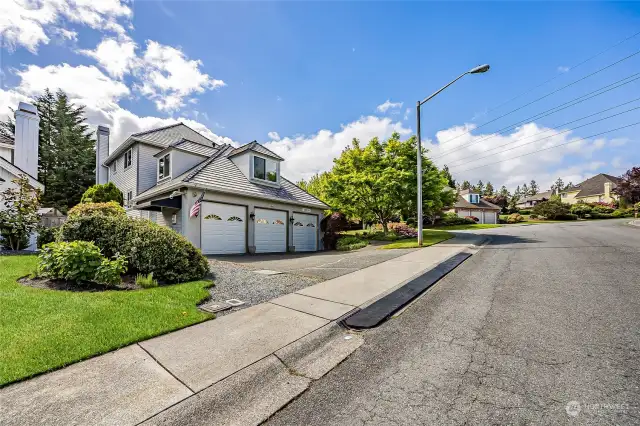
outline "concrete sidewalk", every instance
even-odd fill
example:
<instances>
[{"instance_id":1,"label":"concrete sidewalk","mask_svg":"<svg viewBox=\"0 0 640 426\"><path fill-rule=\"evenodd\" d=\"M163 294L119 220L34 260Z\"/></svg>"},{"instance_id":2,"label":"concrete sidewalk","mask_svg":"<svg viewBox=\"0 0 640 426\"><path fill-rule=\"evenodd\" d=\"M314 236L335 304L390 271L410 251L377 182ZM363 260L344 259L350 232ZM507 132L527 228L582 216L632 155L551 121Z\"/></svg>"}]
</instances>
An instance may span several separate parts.
<instances>
[{"instance_id":1,"label":"concrete sidewalk","mask_svg":"<svg viewBox=\"0 0 640 426\"><path fill-rule=\"evenodd\" d=\"M0 425L71 425L198 424L235 425L258 424L305 390L311 382L325 374L363 343L362 335L349 332L339 327L334 321L355 309L370 304L449 257L480 241L467 235L404 255L232 314L142 342L0 390Z\"/></svg>"}]
</instances>

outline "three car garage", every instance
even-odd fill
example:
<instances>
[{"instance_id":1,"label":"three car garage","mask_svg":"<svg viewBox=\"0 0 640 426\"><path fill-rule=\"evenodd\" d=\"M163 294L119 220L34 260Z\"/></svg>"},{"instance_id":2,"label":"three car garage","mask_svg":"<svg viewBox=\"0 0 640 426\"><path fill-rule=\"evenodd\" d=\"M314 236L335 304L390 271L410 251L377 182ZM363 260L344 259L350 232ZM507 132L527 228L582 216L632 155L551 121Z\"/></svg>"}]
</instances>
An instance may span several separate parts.
<instances>
[{"instance_id":1,"label":"three car garage","mask_svg":"<svg viewBox=\"0 0 640 426\"><path fill-rule=\"evenodd\" d=\"M287 252L289 240L296 252L309 251L316 251L318 246L318 215L297 212L256 207L250 215L248 206L220 203L206 201L201 204L201 249L204 254L241 254L251 251L257 253L276 253Z\"/></svg>"}]
</instances>

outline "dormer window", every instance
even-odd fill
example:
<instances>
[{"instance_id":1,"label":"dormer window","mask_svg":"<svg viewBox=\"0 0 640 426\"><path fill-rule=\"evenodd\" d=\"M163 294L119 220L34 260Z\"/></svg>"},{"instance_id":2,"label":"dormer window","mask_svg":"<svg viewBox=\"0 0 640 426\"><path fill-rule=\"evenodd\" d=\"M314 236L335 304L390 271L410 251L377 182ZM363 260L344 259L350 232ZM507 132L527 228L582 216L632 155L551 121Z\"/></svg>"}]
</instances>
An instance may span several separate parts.
<instances>
[{"instance_id":1,"label":"dormer window","mask_svg":"<svg viewBox=\"0 0 640 426\"><path fill-rule=\"evenodd\" d=\"M158 159L158 181L171 177L171 154L169 153Z\"/></svg>"},{"instance_id":2,"label":"dormer window","mask_svg":"<svg viewBox=\"0 0 640 426\"><path fill-rule=\"evenodd\" d=\"M478 204L479 202L479 194L470 194L470 202L474 204Z\"/></svg>"},{"instance_id":3,"label":"dormer window","mask_svg":"<svg viewBox=\"0 0 640 426\"><path fill-rule=\"evenodd\" d=\"M256 156L253 156L253 178L270 182L278 183L278 162L273 160L268 159Z\"/></svg>"}]
</instances>

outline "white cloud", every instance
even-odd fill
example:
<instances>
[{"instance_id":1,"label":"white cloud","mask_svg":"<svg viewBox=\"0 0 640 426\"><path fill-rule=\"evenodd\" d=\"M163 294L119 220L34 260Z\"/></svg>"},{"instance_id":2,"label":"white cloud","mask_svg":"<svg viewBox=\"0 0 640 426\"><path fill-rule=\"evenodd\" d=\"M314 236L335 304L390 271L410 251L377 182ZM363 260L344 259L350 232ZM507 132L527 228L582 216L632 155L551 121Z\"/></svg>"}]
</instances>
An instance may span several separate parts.
<instances>
[{"instance_id":1,"label":"white cloud","mask_svg":"<svg viewBox=\"0 0 640 426\"><path fill-rule=\"evenodd\" d=\"M116 0L41 0L37 1L23 0L3 0L0 4L0 31L3 35L3 44L10 49L22 46L35 53L39 45L49 43L50 39L47 33L59 33L60 23L64 20L88 26L94 29L102 31L111 31L123 36L126 32L117 19L129 19L133 13L126 3Z\"/></svg>"},{"instance_id":2,"label":"white cloud","mask_svg":"<svg viewBox=\"0 0 640 426\"><path fill-rule=\"evenodd\" d=\"M436 133L437 143L429 141L424 145L430 151L429 155L439 166L448 165L455 179L460 182L467 180L474 183L480 180L485 182L491 181L495 188L504 185L511 189L535 178L542 189L548 188L559 175L567 182L572 181L576 183L592 175L594 171L606 165L601 159L591 160L594 152L603 148L608 143L606 139L584 140L570 132L556 134L563 129L553 129L542 127L534 123L529 123L516 129L511 134L473 134L474 125L457 126ZM564 146L516 158L519 156L566 143L576 141ZM568 162L576 162L571 168L564 165Z\"/></svg>"},{"instance_id":3,"label":"white cloud","mask_svg":"<svg viewBox=\"0 0 640 426\"><path fill-rule=\"evenodd\" d=\"M63 28L57 28L52 31L64 40L75 41L73 42L77 41L78 33L75 31L70 30Z\"/></svg>"},{"instance_id":4,"label":"white cloud","mask_svg":"<svg viewBox=\"0 0 640 426\"><path fill-rule=\"evenodd\" d=\"M411 109L409 108L408 107L405 111L403 119L406 121L407 120L408 120L411 113Z\"/></svg>"},{"instance_id":5,"label":"white cloud","mask_svg":"<svg viewBox=\"0 0 640 426\"><path fill-rule=\"evenodd\" d=\"M61 65L50 65L42 68L36 65L30 65L25 69L15 72L22 80L16 91L26 96L32 97L40 95L48 88L54 91L61 88L72 100L79 100L88 107L111 110L118 108L117 101L123 97L128 96L130 92L126 85L107 76L94 66L82 66L73 67L65 63Z\"/></svg>"},{"instance_id":6,"label":"white cloud","mask_svg":"<svg viewBox=\"0 0 640 426\"><path fill-rule=\"evenodd\" d=\"M280 134L279 136L278 132L272 131L270 132L268 132L268 136L271 140L278 141L281 139Z\"/></svg>"},{"instance_id":7,"label":"white cloud","mask_svg":"<svg viewBox=\"0 0 640 426\"><path fill-rule=\"evenodd\" d=\"M561 73L565 73L569 71L570 69L570 67L566 66L560 66L556 69Z\"/></svg>"},{"instance_id":8,"label":"white cloud","mask_svg":"<svg viewBox=\"0 0 640 426\"><path fill-rule=\"evenodd\" d=\"M282 173L289 180L296 181L301 178L307 179L317 172L322 172L331 168L335 157L339 156L343 149L350 145L353 138L358 138L362 143L366 143L374 137L389 138L394 131L406 136L412 132L409 128L405 128L401 122L395 122L388 118L383 118L372 116L367 116L343 126L340 131L335 133L329 130L321 130L315 134L306 136L287 137L265 143L264 145L287 160L282 163Z\"/></svg>"},{"instance_id":9,"label":"white cloud","mask_svg":"<svg viewBox=\"0 0 640 426\"><path fill-rule=\"evenodd\" d=\"M153 100L160 111L174 111L185 105L183 99L195 93L199 93L225 86L224 81L215 79L200 70L202 64L201 60L190 60L179 48L163 45L155 41L148 40L146 50L142 58L142 64L137 72L142 84L136 85L141 93Z\"/></svg>"},{"instance_id":10,"label":"white cloud","mask_svg":"<svg viewBox=\"0 0 640 426\"><path fill-rule=\"evenodd\" d=\"M130 73L138 64L137 57L135 52L137 47L136 43L129 39L117 40L113 38L105 38L98 45L95 50L80 50L79 53L86 55L95 59L107 72L111 76L121 79L126 74Z\"/></svg>"},{"instance_id":11,"label":"white cloud","mask_svg":"<svg viewBox=\"0 0 640 426\"><path fill-rule=\"evenodd\" d=\"M388 98L384 103L377 106L376 109L378 112L385 113L390 109L397 109L402 107L403 106L403 102L391 102Z\"/></svg>"}]
</instances>

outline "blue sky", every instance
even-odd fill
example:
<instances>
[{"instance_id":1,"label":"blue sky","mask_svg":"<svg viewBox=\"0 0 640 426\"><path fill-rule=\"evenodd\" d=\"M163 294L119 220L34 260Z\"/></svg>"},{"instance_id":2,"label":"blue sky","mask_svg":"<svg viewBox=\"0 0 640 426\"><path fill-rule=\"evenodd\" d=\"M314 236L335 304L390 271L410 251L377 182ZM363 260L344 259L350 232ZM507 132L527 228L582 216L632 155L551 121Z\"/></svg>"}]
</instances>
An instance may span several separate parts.
<instances>
[{"instance_id":1,"label":"blue sky","mask_svg":"<svg viewBox=\"0 0 640 426\"><path fill-rule=\"evenodd\" d=\"M638 110L504 153L499 145L515 146L558 132L564 123L640 97L638 80L566 110L488 139L492 132L638 72L639 55L466 135L469 124L478 126L639 50L640 35L567 72L562 71L640 31L640 6L634 3L434 2L277 2L140 1L133 3L105 0L96 6L71 3L63 8L40 4L40 11L29 10L22 0L11 0L0 7L0 29L5 31L2 59L3 82L0 95L0 115L5 116L16 101L36 95L44 86L61 85L77 102L86 104L90 123L112 126L112 144L120 143L129 133L179 119L223 142L242 143L257 139L287 158L285 173L294 180L331 167L331 161L353 138L387 137L396 129L406 137L415 131L415 102L462 72L480 63L492 64L489 74L468 76L423 107L423 135L439 164L455 164L453 177L510 186L535 178L545 186L558 176L576 181L602 171L617 174L640 161L638 126L605 135L603 141L588 140L511 161L511 157L639 121ZM495 106L554 76L558 78L495 110ZM638 101L573 125L577 125L640 105ZM463 158L475 155L489 158L471 163ZM112 49L96 50L107 39ZM505 162L466 171L493 161ZM442 153L467 143L454 154ZM377 108L388 100L389 109Z\"/></svg>"}]
</instances>

